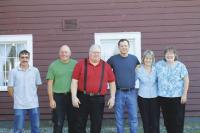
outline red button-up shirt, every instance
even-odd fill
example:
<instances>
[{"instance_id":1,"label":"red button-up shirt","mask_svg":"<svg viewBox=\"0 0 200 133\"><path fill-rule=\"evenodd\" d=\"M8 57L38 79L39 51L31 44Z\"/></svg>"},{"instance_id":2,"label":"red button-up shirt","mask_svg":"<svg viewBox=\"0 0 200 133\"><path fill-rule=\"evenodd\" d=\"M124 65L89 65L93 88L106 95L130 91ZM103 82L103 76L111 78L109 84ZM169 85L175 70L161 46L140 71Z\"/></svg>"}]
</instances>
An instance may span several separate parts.
<instances>
[{"instance_id":1,"label":"red button-up shirt","mask_svg":"<svg viewBox=\"0 0 200 133\"><path fill-rule=\"evenodd\" d=\"M86 89L86 93L90 93L97 94L99 91L100 79L101 81L102 68L103 60L101 60L99 64L95 66L88 61L87 62L87 78ZM78 90L82 92L84 91L84 70L85 62L84 60L80 60L76 65L73 72L72 78L78 80ZM104 74L102 88L101 87L100 95L105 95L105 94L107 90L107 83L115 81L115 79L114 74L110 65L105 62Z\"/></svg>"}]
</instances>

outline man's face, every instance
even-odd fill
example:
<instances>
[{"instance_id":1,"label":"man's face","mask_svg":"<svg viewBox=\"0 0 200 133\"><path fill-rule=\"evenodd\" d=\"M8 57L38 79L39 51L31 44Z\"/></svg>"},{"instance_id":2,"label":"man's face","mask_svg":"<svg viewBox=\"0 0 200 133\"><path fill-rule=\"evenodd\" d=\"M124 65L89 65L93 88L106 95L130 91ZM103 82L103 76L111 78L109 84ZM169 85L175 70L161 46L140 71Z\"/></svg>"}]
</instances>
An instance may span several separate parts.
<instances>
[{"instance_id":1,"label":"man's face","mask_svg":"<svg viewBox=\"0 0 200 133\"><path fill-rule=\"evenodd\" d=\"M28 54L21 54L19 58L20 64L25 65L27 65L29 61L29 57L30 58Z\"/></svg>"},{"instance_id":2,"label":"man's face","mask_svg":"<svg viewBox=\"0 0 200 133\"><path fill-rule=\"evenodd\" d=\"M120 42L118 47L120 52L120 53L124 55L124 54L128 54L129 50L129 45L127 41L122 41L124 42Z\"/></svg>"},{"instance_id":3,"label":"man's face","mask_svg":"<svg viewBox=\"0 0 200 133\"><path fill-rule=\"evenodd\" d=\"M71 55L71 53L68 47L63 46L62 48L61 46L59 53L59 57L61 61L68 61Z\"/></svg>"},{"instance_id":4,"label":"man's face","mask_svg":"<svg viewBox=\"0 0 200 133\"><path fill-rule=\"evenodd\" d=\"M101 50L98 48L96 48L91 51L90 52L89 56L90 60L94 63L98 63L100 61L101 57Z\"/></svg>"}]
</instances>

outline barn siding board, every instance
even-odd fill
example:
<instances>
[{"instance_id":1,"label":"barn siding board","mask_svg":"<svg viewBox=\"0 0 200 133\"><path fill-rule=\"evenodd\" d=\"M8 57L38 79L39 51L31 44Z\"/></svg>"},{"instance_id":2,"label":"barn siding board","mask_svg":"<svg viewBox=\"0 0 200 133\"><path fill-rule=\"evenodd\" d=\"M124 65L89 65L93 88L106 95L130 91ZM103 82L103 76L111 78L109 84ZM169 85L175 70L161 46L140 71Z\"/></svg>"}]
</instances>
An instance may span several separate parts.
<instances>
[{"instance_id":1,"label":"barn siding board","mask_svg":"<svg viewBox=\"0 0 200 133\"><path fill-rule=\"evenodd\" d=\"M109 9L105 9L89 10L89 7L88 10L75 10L77 9L66 11L43 11L35 11L25 12L27 11L21 12L6 12L1 15L0 18L7 18L11 17L15 18L28 17L26 18L35 17L70 17L89 16L96 16L113 15L122 15L123 18L124 14L131 15L129 14L142 15L148 15L152 14L163 15L167 18L167 14L186 13L200 13L199 8L198 6L194 7L181 7L163 8L133 8L135 7L129 8L124 8L119 10L117 6L116 7Z\"/></svg>"},{"instance_id":2,"label":"barn siding board","mask_svg":"<svg viewBox=\"0 0 200 133\"><path fill-rule=\"evenodd\" d=\"M123 1L124 2L113 2L111 1L107 3L108 2L102 2L104 1L93 3L89 3L85 1L81 3L80 2L76 4L72 4L67 1L67 3L60 3L56 1L55 4L50 4L49 2L44 4L40 4L38 1L33 4L29 2L30 5L23 5L24 3L20 5L15 5L14 1L11 5L4 4L4 6L2 6L6 9L0 11L5 12L12 11L16 11L16 9L18 9L17 11L36 11L33 9L37 8L40 12L40 10L44 11L45 10L73 10L78 9L82 10L84 9L88 10L95 9L110 9L110 7L118 7L118 9L131 8L153 8L151 7L158 8L163 8L184 7L195 7L199 5L198 1L194 1L191 3L190 1L186 1L183 3L184 2L172 1L168 2L166 1L152 2L154 1L139 3L141 2L136 2L132 1L128 3ZM93 6L89 8L88 9L88 5ZM31 8L31 7L35 7L36 8ZM19 2L16 3L19 4ZM23 9L21 8L22 6L23 8Z\"/></svg>"},{"instance_id":3,"label":"barn siding board","mask_svg":"<svg viewBox=\"0 0 200 133\"><path fill-rule=\"evenodd\" d=\"M49 2L44 4L41 4L37 3L37 5L32 5L34 4L28 5L19 5L18 1L16 6L13 2L12 5L5 5L0 11L1 12L19 11L35 11L36 8L38 11L53 10L69 10L80 9L85 10L83 9L88 9L88 5L91 5L90 9L102 9L102 8L106 9L110 9L110 7L114 7L118 6L118 9L129 8L142 8L159 7L157 8L164 7L162 8L171 7L191 7L198 6L199 4L197 0L195 3L195 1L191 3L190 1L182 2L175 1L167 2L146 2L142 4L138 2L135 2L133 1L127 4L126 2L110 3L107 4L103 3L86 3L88 2L74 4L70 4L68 0L68 3L62 4L60 4L56 2L56 4L49 4Z\"/></svg>"},{"instance_id":4,"label":"barn siding board","mask_svg":"<svg viewBox=\"0 0 200 133\"><path fill-rule=\"evenodd\" d=\"M0 1L0 35L11 34L33 34L33 64L38 67L40 71L44 85L41 86L38 92L41 110L41 119L49 119L51 118L46 88L45 76L49 65L58 55L58 48L63 44L68 44L72 50L72 58L79 59L88 56L88 49L90 44L94 43L94 33L101 32L129 32L138 31L142 33L142 52L147 49L151 49L155 51L156 57L157 60L163 58L163 49L169 46L174 46L178 51L181 60L187 65L190 75L191 82L187 106L186 116L200 116L200 88L200 75L200 44L200 0L164 0L141 0L137 1L129 0L100 0L83 0L85 1L77 0L39 0L41 1L25 0L7 0L3 1ZM9 120L13 119L12 98L8 97L7 92L0 92L0 120ZM74 31L67 31L62 29L63 20L67 20L68 19L77 19L78 23L78 29ZM106 108L104 117L112 119L114 118L113 111Z\"/></svg>"},{"instance_id":5,"label":"barn siding board","mask_svg":"<svg viewBox=\"0 0 200 133\"><path fill-rule=\"evenodd\" d=\"M89 28L94 28L98 27L99 28L103 27L105 28L122 27L127 25L129 27L133 26L137 27L150 26L166 26L183 25L198 25L199 23L199 19L194 18L196 19L192 19L174 20L146 20L148 21L140 20L135 21L133 20L122 21L118 20L114 22L116 23L114 23L111 21L97 21L83 22L79 22L79 20L78 19L78 24L79 24L78 28L82 29ZM42 28L43 29L49 29L53 28L54 29L58 29L62 28L62 21L60 21L60 23L48 23L26 24L17 24L7 25L3 25L2 30L11 29L15 29L13 30L19 29L23 30L38 29ZM68 19L70 19L69 17Z\"/></svg>"},{"instance_id":6,"label":"barn siding board","mask_svg":"<svg viewBox=\"0 0 200 133\"><path fill-rule=\"evenodd\" d=\"M123 27L116 27L104 28L106 27L98 28L99 27L93 28L84 28L86 29L81 28L80 30L76 31L63 31L62 28L45 28L41 27L40 29L30 29L32 28L27 29L23 29L23 31L16 28L11 30L14 32L15 33L30 33L30 32L36 35L55 35L56 32L56 35L67 35L79 33L80 34L84 34L91 33L89 34L95 33L93 32L97 30L100 32L104 32L102 31L108 32L113 31L115 32L120 31L121 28L123 28L125 32L126 31L132 31L130 30L134 27L131 26L121 26ZM134 26L135 31L142 31L142 33L157 33L162 32L168 34L166 33L177 32L183 32L187 31L189 32L196 31L200 31L198 30L200 26L198 25L185 25L165 26L160 26L154 25L156 26L147 27L149 26L139 26L135 27ZM3 28L5 29L1 29L0 33L2 34L5 33L10 33L10 30ZM5 25L9 25L10 24L5 23ZM4 26L4 25L0 25L0 27ZM61 21L60 23L57 24L61 24ZM134 21L133 22L134 24Z\"/></svg>"},{"instance_id":7,"label":"barn siding board","mask_svg":"<svg viewBox=\"0 0 200 133\"><path fill-rule=\"evenodd\" d=\"M180 14L175 14L159 15L151 14L146 17L148 15L127 15L120 18L119 19L119 15L114 15L110 16L108 15L98 16L98 18L97 18L94 16L80 16L78 20L82 23L93 22L101 22L118 21L124 20L129 21L136 21L153 20L164 20L181 19L198 19L200 15L199 13L194 14L192 13L178 13ZM63 19L67 19L69 17L60 17L56 16L58 17L43 17L27 18L23 17L19 18L4 18L0 23L0 24L4 25L9 24L36 24L57 23L61 23L59 22Z\"/></svg>"}]
</instances>

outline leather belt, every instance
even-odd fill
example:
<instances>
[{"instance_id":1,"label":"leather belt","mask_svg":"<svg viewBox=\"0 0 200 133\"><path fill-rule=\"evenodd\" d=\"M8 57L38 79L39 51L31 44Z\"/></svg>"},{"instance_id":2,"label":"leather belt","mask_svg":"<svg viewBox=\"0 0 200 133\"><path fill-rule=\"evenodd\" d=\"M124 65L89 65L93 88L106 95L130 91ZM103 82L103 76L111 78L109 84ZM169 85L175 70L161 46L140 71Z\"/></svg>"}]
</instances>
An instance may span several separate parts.
<instances>
[{"instance_id":1,"label":"leather belt","mask_svg":"<svg viewBox=\"0 0 200 133\"><path fill-rule=\"evenodd\" d=\"M98 93L88 93L87 91L87 94L84 90L84 92L80 91L77 92L80 94L84 94L90 96L105 96Z\"/></svg>"},{"instance_id":2,"label":"leather belt","mask_svg":"<svg viewBox=\"0 0 200 133\"><path fill-rule=\"evenodd\" d=\"M71 95L71 92L61 93L57 93L53 92L53 94L58 95Z\"/></svg>"},{"instance_id":3,"label":"leather belt","mask_svg":"<svg viewBox=\"0 0 200 133\"><path fill-rule=\"evenodd\" d=\"M117 88L117 90L127 92L133 90L135 88Z\"/></svg>"}]
</instances>

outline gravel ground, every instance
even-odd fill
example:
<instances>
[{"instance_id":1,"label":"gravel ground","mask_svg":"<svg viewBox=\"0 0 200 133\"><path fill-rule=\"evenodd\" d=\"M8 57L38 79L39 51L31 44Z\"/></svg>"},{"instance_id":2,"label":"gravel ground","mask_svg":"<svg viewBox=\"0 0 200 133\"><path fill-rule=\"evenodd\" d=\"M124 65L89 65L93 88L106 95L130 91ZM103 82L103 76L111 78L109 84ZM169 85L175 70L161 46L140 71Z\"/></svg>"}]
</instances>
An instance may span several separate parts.
<instances>
[{"instance_id":1,"label":"gravel ground","mask_svg":"<svg viewBox=\"0 0 200 133\"><path fill-rule=\"evenodd\" d=\"M200 117L195 117L197 118L192 117L194 118L186 118L185 123L184 133L200 133ZM106 120L103 122L102 131L101 133L116 133L116 129L113 120ZM12 122L8 121L1 121L0 124L0 133L12 133ZM47 121L42 121L41 124L41 133L52 133L52 126L51 122ZM30 130L29 125L30 124L26 123L26 127L23 133L31 133ZM159 133L166 133L165 129L163 125L163 121L161 119L161 132ZM139 121L139 133L143 133L142 129L141 125L142 127L141 121ZM125 133L129 133L128 125L126 121L125 132ZM67 129L68 128L64 128L64 132L62 133L67 133ZM87 129L88 133L89 133L89 129ZM66 127L66 125L64 126Z\"/></svg>"}]
</instances>

